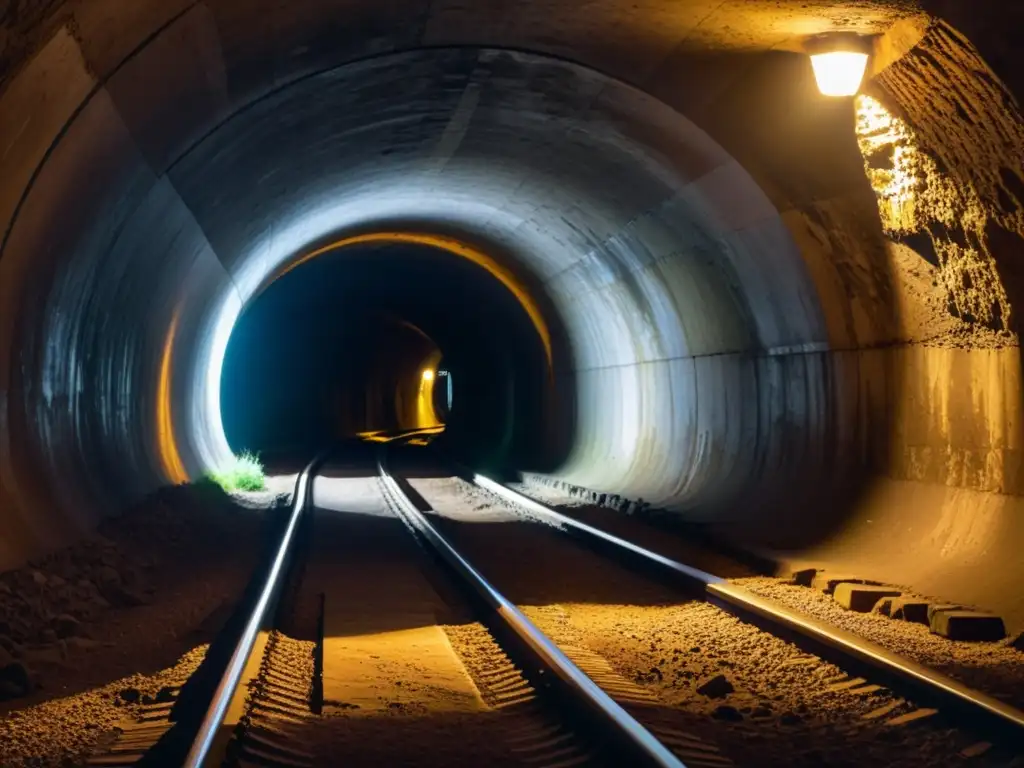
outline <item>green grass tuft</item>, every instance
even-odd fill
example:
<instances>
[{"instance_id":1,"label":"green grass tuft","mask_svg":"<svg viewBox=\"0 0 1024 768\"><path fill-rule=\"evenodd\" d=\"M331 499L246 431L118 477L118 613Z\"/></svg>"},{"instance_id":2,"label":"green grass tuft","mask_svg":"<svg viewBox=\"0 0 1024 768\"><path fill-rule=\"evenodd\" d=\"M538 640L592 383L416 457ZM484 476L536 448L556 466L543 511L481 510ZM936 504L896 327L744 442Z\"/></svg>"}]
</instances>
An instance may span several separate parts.
<instances>
[{"instance_id":1,"label":"green grass tuft","mask_svg":"<svg viewBox=\"0 0 1024 768\"><path fill-rule=\"evenodd\" d=\"M264 468L257 455L248 451L243 451L240 456L235 456L229 465L219 470L210 472L209 477L227 492L242 491L260 491L266 488Z\"/></svg>"}]
</instances>

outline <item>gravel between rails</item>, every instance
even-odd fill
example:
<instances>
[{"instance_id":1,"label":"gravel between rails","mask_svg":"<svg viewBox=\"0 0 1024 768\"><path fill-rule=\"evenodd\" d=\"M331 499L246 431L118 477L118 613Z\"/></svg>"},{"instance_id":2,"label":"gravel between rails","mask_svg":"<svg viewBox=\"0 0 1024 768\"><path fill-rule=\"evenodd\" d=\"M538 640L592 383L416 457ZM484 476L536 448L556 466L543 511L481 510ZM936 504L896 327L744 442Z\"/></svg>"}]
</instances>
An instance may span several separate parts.
<instances>
[{"instance_id":1,"label":"gravel between rails","mask_svg":"<svg viewBox=\"0 0 1024 768\"><path fill-rule=\"evenodd\" d=\"M1009 640L983 643L951 641L931 633L925 625L891 619L879 614L866 614L849 611L841 607L828 595L817 590L792 584L786 580L750 574L733 579L734 583L788 607L827 622L938 671L1019 708L1024 708L1024 653L1012 647ZM566 514L601 527L662 554L727 577L741 574L728 571L728 561L716 568L713 559L725 560L712 553L704 553L660 529L624 514L572 497L540 483L520 483L511 487Z\"/></svg>"},{"instance_id":2,"label":"gravel between rails","mask_svg":"<svg viewBox=\"0 0 1024 768\"><path fill-rule=\"evenodd\" d=\"M773 766L862 766L866 762L883 765L920 766L968 764L959 753L977 741L935 716L911 725L887 725L895 717L916 709L884 689L850 692L851 680L839 669L702 601L693 601L593 553L547 527L522 522L509 508L487 493L455 478L409 480L438 513L444 531L467 557L555 641L584 653L599 654L621 678L650 692L661 707L672 711L676 723L714 744L740 765ZM1005 765L1006 755L989 752L970 760L971 765ZM884 717L866 717L889 704L894 708Z\"/></svg>"}]
</instances>

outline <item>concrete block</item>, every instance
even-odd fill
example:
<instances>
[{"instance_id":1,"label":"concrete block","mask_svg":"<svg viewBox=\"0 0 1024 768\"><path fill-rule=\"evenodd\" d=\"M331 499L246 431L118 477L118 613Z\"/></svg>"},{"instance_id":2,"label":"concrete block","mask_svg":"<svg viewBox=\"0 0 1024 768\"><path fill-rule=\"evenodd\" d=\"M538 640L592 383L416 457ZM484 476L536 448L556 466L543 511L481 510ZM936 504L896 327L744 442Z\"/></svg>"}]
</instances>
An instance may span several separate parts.
<instances>
[{"instance_id":1,"label":"concrete block","mask_svg":"<svg viewBox=\"0 0 1024 768\"><path fill-rule=\"evenodd\" d=\"M879 586L880 582L868 580L851 575L838 572L831 572L822 570L817 572L812 579L811 583L811 587L822 591L828 594L832 594L835 590L837 585L841 583L861 584Z\"/></svg>"},{"instance_id":2,"label":"concrete block","mask_svg":"<svg viewBox=\"0 0 1024 768\"><path fill-rule=\"evenodd\" d=\"M790 578L793 584L801 586L810 587L814 579L818 572L818 569L812 568L803 569L797 570L791 573Z\"/></svg>"},{"instance_id":3,"label":"concrete block","mask_svg":"<svg viewBox=\"0 0 1024 768\"><path fill-rule=\"evenodd\" d=\"M932 603L927 607L927 619L929 623L933 620L934 616L939 613L949 611L964 611L971 610L970 606L966 606L959 604L954 604Z\"/></svg>"},{"instance_id":4,"label":"concrete block","mask_svg":"<svg viewBox=\"0 0 1024 768\"><path fill-rule=\"evenodd\" d=\"M932 632L952 640L975 641L996 641L1004 638L1006 634L1005 626L1001 617L991 614L974 611L962 610L948 610L934 613L930 620L930 627Z\"/></svg>"},{"instance_id":5,"label":"concrete block","mask_svg":"<svg viewBox=\"0 0 1024 768\"><path fill-rule=\"evenodd\" d=\"M889 614L893 619L897 619L929 625L928 609L930 604L926 599L909 596L902 596L893 599L890 613Z\"/></svg>"},{"instance_id":6,"label":"concrete block","mask_svg":"<svg viewBox=\"0 0 1024 768\"><path fill-rule=\"evenodd\" d=\"M835 588L833 595L837 603L847 609L859 612L870 612L879 600L886 597L898 597L901 593L899 589L891 587L868 585L845 582L838 584Z\"/></svg>"},{"instance_id":7,"label":"concrete block","mask_svg":"<svg viewBox=\"0 0 1024 768\"><path fill-rule=\"evenodd\" d=\"M888 617L892 617L893 602L900 598L888 597L883 597L876 602L872 610L873 613L877 613Z\"/></svg>"}]
</instances>

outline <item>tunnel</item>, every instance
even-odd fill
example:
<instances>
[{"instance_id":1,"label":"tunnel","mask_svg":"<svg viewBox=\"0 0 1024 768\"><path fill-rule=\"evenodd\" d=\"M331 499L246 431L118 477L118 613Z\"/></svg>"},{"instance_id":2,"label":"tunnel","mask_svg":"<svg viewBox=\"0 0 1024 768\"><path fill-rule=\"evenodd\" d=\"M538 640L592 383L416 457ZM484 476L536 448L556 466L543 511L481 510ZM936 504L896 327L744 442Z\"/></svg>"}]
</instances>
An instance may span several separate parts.
<instances>
[{"instance_id":1,"label":"tunnel","mask_svg":"<svg viewBox=\"0 0 1024 768\"><path fill-rule=\"evenodd\" d=\"M465 461L545 475L566 484L653 505L727 539L789 561L826 563L987 606L1020 624L1024 504L1019 314L1024 296L1024 137L1019 54L1006 31L1024 22L1018 3L991 3L981 9L942 0L807 3L752 0L551 3L165 1L4 4L0 76L0 570L72 542L160 487L194 481L243 448L314 450L315 444L357 431L416 426L415 390L425 369L449 371L456 391L444 438ZM809 37L835 31L863 34L873 50L869 71L855 99L820 95L803 46Z\"/></svg>"},{"instance_id":2,"label":"tunnel","mask_svg":"<svg viewBox=\"0 0 1024 768\"><path fill-rule=\"evenodd\" d=\"M439 247L407 242L378 242L333 249L283 276L258 297L236 325L226 351L221 383L221 397L225 435L234 454L249 451L267 457L284 454L314 455L335 440L367 433L392 433L444 425L446 435L437 444L493 468L545 460L545 396L550 374L542 338L514 294L485 268Z\"/></svg>"}]
</instances>

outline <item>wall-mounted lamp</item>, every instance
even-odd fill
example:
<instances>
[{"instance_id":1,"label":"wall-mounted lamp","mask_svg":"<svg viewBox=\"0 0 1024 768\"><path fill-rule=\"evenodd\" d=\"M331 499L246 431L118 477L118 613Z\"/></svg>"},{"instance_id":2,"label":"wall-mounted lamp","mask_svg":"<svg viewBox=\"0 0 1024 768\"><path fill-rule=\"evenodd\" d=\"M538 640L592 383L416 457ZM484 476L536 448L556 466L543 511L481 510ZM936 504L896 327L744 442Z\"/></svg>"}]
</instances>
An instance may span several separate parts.
<instances>
[{"instance_id":1,"label":"wall-mounted lamp","mask_svg":"<svg viewBox=\"0 0 1024 768\"><path fill-rule=\"evenodd\" d=\"M855 95L859 90L867 65L870 49L870 38L849 34L820 35L809 41L806 46L819 90L824 96L839 97L847 97Z\"/></svg>"}]
</instances>

